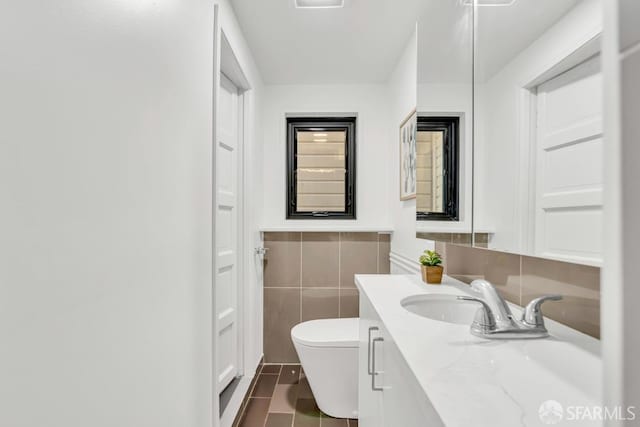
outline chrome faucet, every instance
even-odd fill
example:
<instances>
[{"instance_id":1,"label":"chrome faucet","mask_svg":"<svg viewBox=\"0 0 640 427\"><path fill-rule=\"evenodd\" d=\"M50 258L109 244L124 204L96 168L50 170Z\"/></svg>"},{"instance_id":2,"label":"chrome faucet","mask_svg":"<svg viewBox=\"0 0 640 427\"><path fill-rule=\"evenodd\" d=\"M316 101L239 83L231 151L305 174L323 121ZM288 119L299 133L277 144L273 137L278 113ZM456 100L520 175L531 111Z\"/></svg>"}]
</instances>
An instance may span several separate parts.
<instances>
[{"instance_id":1,"label":"chrome faucet","mask_svg":"<svg viewBox=\"0 0 640 427\"><path fill-rule=\"evenodd\" d=\"M481 298L469 296L457 296L459 300L476 302L481 304L471 326L471 333L476 336L492 339L518 339L541 338L549 336L545 326L541 307L542 303L549 300L556 301L563 299L561 295L546 295L533 300L525 308L521 319L516 320L505 300L500 296L495 287L485 280L476 280L471 283L471 290L479 294Z\"/></svg>"}]
</instances>

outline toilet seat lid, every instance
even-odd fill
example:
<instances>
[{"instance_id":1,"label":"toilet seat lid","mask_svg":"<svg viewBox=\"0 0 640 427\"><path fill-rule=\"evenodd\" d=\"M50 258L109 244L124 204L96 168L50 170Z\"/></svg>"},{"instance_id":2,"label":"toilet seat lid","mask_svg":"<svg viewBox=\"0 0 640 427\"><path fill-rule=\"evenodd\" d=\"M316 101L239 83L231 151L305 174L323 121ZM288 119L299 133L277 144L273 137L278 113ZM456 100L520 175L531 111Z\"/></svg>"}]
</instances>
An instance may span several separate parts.
<instances>
[{"instance_id":1,"label":"toilet seat lid","mask_svg":"<svg viewBox=\"0 0 640 427\"><path fill-rule=\"evenodd\" d=\"M305 345L315 347L336 347L353 348L358 347L359 341L359 318L342 318L340 319L322 319L307 321L294 326L291 331L293 341Z\"/></svg>"}]
</instances>

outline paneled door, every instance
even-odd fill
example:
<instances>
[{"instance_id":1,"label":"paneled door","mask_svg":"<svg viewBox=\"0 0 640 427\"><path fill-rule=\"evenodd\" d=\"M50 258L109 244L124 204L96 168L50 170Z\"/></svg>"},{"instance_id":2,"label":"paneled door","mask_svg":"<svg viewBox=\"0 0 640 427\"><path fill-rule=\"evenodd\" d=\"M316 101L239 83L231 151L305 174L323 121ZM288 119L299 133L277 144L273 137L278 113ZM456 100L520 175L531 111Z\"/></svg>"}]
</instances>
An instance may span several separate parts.
<instances>
[{"instance_id":1,"label":"paneled door","mask_svg":"<svg viewBox=\"0 0 640 427\"><path fill-rule=\"evenodd\" d=\"M602 75L600 69L600 57L595 57L541 84L537 90L536 197L535 234L535 255L596 264L601 262L603 185Z\"/></svg>"},{"instance_id":2,"label":"paneled door","mask_svg":"<svg viewBox=\"0 0 640 427\"><path fill-rule=\"evenodd\" d=\"M215 165L216 171L216 227L215 231L216 281L215 293L217 324L217 373L218 390L223 390L239 373L238 289L239 285L238 250L239 237L238 212L240 164L239 145L241 141L239 127L240 103L237 87L225 76L221 74L219 95Z\"/></svg>"}]
</instances>

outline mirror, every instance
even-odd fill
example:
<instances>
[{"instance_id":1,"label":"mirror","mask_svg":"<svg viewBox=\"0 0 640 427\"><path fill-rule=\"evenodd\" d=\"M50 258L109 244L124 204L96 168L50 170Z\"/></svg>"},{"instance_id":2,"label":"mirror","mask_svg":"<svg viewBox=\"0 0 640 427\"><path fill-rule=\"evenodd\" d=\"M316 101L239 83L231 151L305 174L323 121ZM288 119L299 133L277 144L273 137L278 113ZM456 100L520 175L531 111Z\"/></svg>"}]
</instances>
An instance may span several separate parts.
<instances>
[{"instance_id":1,"label":"mirror","mask_svg":"<svg viewBox=\"0 0 640 427\"><path fill-rule=\"evenodd\" d=\"M476 238L476 245L504 251L599 266L602 255L602 80L599 57L602 22L602 6L598 0L476 0L475 12L474 85L474 233L484 233L485 239Z\"/></svg>"},{"instance_id":2,"label":"mirror","mask_svg":"<svg viewBox=\"0 0 640 427\"><path fill-rule=\"evenodd\" d=\"M417 76L416 196L416 224L417 236L431 240L471 244L472 166L472 150L473 6L463 1L445 1L441 2L426 2L417 22L418 67Z\"/></svg>"}]
</instances>

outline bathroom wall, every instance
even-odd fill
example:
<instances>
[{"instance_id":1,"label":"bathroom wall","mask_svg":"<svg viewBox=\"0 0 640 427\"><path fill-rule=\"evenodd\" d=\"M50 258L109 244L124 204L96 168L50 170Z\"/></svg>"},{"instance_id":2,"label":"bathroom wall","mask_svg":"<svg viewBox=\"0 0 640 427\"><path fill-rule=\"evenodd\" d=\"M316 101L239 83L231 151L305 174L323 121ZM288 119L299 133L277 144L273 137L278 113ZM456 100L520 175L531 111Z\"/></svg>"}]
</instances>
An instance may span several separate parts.
<instances>
[{"instance_id":1,"label":"bathroom wall","mask_svg":"<svg viewBox=\"0 0 640 427\"><path fill-rule=\"evenodd\" d=\"M604 238L605 242L603 276L602 320L603 333L604 403L609 407L623 407L634 406L637 410L640 399L640 336L638 332L640 313L638 306L640 299L638 248L640 237L640 200L636 183L640 181L640 143L640 82L638 78L640 70L640 3L634 0L605 0L605 26L603 47L605 86L605 105L604 112L607 149L604 154L605 164L605 212L607 220L604 225ZM609 421L606 426L619 427L638 423L637 417L635 421Z\"/></svg>"},{"instance_id":2,"label":"bathroom wall","mask_svg":"<svg viewBox=\"0 0 640 427\"><path fill-rule=\"evenodd\" d=\"M262 225L268 228L281 227L324 227L331 232L334 227L380 228L391 229L391 219L386 202L388 198L390 175L387 145L389 139L388 116L388 102L384 84L358 84L324 85L271 85L265 87L265 99L263 112L264 130L264 147L263 202ZM286 114L325 114L349 113L357 115L357 163L356 167L357 191L357 220L286 220L285 208L286 200Z\"/></svg>"},{"instance_id":3,"label":"bathroom wall","mask_svg":"<svg viewBox=\"0 0 640 427\"><path fill-rule=\"evenodd\" d=\"M253 79L249 52L228 18L232 13L227 2L179 2L171 0L65 1L32 0L1 3L0 10L0 94L0 219L0 334L2 341L0 364L0 425L30 427L176 426L209 427L213 425L212 333L212 106L214 63L214 4L219 4L220 21ZM251 82L259 91L260 79ZM258 94L251 101L259 105Z\"/></svg>"},{"instance_id":4,"label":"bathroom wall","mask_svg":"<svg viewBox=\"0 0 640 427\"><path fill-rule=\"evenodd\" d=\"M445 273L468 284L475 279L486 279L494 285L505 299L520 306L524 306L536 297L548 294L563 294L563 300L558 302L547 302L543 307L545 316L599 339L600 335L600 268L490 250L436 242L436 249L443 255L445 262Z\"/></svg>"},{"instance_id":5,"label":"bathroom wall","mask_svg":"<svg viewBox=\"0 0 640 427\"><path fill-rule=\"evenodd\" d=\"M392 272L397 273L418 272L417 258L424 249L433 247L433 243L416 238L416 206L415 199L400 201L399 166L399 127L402 122L410 113L416 109L417 95L417 35L415 31L408 41L387 83L387 94L390 113L387 119L388 123L390 136L387 142L387 167L390 171L390 192L386 203L391 214L394 231L391 244Z\"/></svg>"},{"instance_id":6,"label":"bathroom wall","mask_svg":"<svg viewBox=\"0 0 640 427\"><path fill-rule=\"evenodd\" d=\"M389 274L390 234L369 233L303 232L269 232L264 234L264 244L268 251L264 261L264 363L298 363L298 359L290 337L291 328L301 322L314 319L358 316L358 292L354 283L354 274Z\"/></svg>"}]
</instances>

